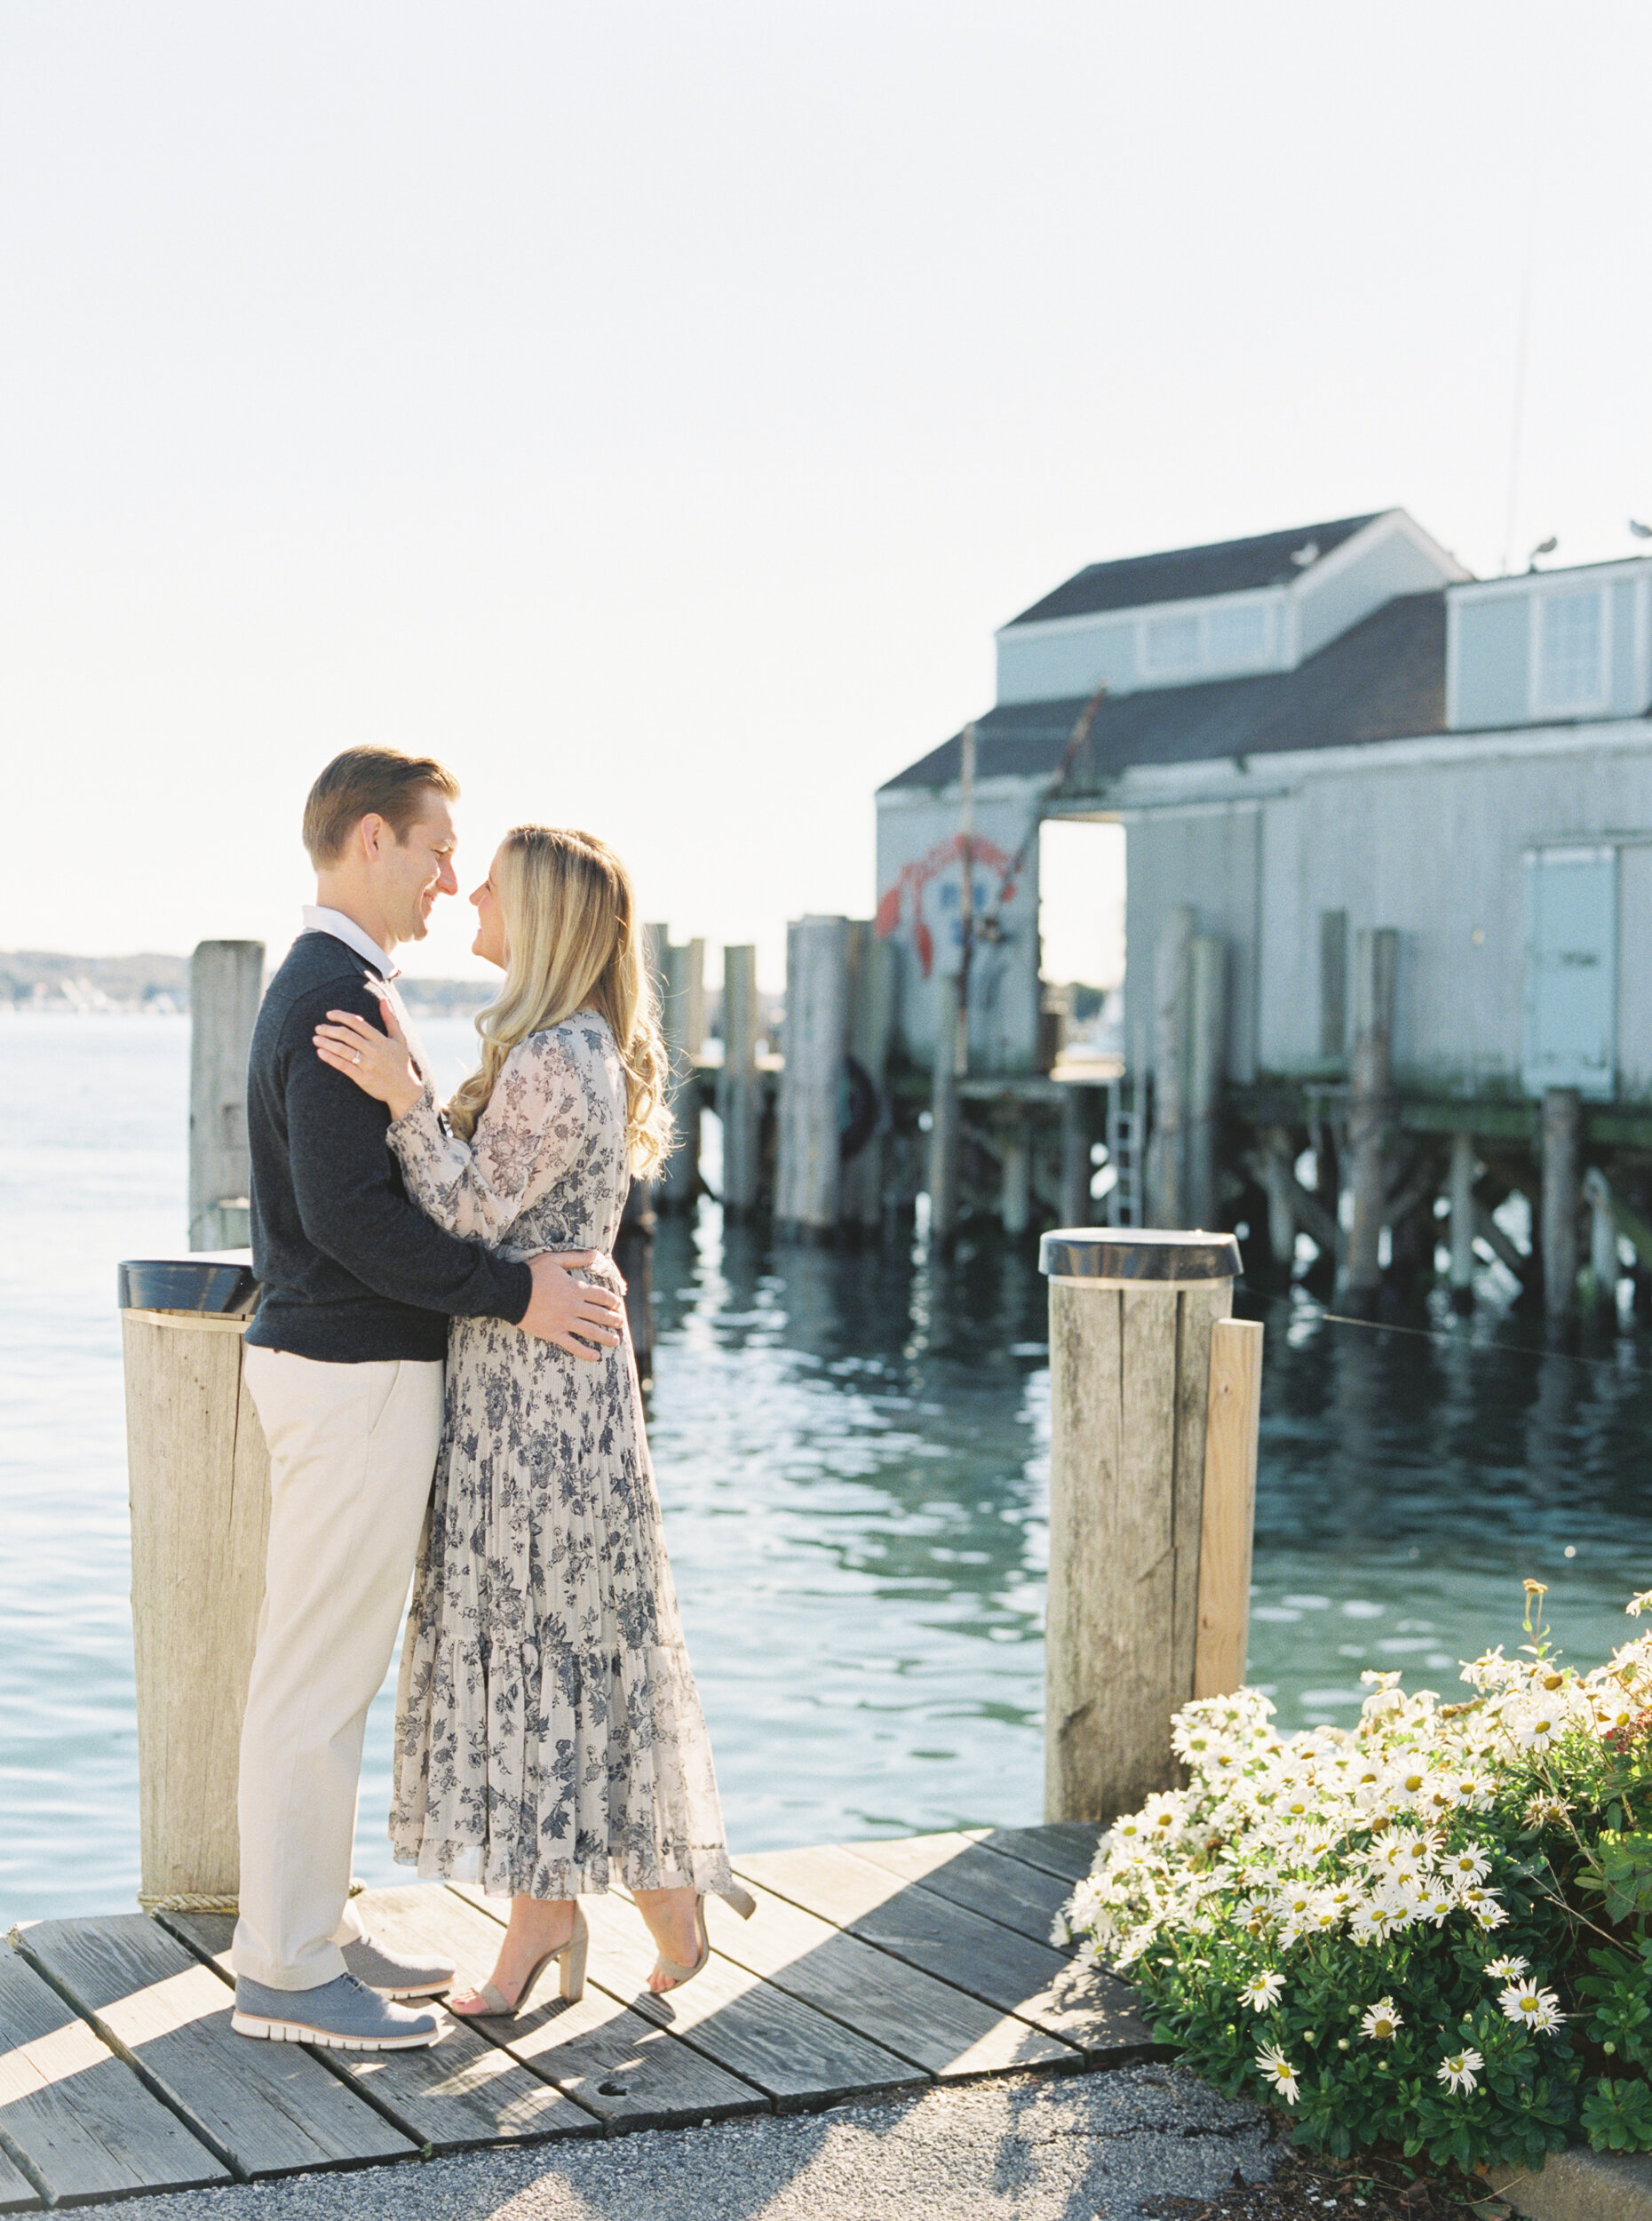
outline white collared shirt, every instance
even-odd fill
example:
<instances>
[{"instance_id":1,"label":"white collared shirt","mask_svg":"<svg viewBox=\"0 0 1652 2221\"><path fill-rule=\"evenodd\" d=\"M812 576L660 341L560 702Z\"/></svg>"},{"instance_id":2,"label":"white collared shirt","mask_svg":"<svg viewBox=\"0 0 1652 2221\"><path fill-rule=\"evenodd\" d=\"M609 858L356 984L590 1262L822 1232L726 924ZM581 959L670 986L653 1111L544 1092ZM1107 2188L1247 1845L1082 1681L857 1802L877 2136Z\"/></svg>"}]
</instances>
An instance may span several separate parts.
<instances>
[{"instance_id":1,"label":"white collared shirt","mask_svg":"<svg viewBox=\"0 0 1652 2221\"><path fill-rule=\"evenodd\" d=\"M302 907L303 929L325 932L342 941L373 967L387 983L400 976L396 962L359 926L345 914L331 907L310 904Z\"/></svg>"}]
</instances>

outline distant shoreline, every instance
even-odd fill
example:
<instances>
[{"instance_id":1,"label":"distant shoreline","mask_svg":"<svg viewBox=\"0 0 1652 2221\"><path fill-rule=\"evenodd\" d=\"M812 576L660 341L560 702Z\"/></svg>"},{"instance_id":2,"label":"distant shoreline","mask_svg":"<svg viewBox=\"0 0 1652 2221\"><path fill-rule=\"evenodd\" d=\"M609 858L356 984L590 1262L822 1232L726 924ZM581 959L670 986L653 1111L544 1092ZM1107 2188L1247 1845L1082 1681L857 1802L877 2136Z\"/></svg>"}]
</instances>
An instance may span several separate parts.
<instances>
[{"instance_id":1,"label":"distant shoreline","mask_svg":"<svg viewBox=\"0 0 1652 2221\"><path fill-rule=\"evenodd\" d=\"M62 1015L187 1015L189 1007L189 958L148 952L122 957L91 957L48 951L0 951L0 1015L42 1011ZM491 983L484 980L428 979L403 976L401 990L410 1011L417 1016L471 1017L491 999Z\"/></svg>"}]
</instances>

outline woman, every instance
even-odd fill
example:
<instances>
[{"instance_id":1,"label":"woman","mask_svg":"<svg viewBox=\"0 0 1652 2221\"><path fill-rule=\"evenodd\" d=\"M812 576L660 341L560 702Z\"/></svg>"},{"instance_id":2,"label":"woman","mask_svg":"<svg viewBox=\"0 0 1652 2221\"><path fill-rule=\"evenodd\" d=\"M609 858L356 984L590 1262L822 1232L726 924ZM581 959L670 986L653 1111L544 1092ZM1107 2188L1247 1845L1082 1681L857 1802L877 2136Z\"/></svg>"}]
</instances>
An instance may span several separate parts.
<instances>
[{"instance_id":1,"label":"woman","mask_svg":"<svg viewBox=\"0 0 1652 2221\"><path fill-rule=\"evenodd\" d=\"M718 1892L749 1918L753 1902L731 1877L708 1741L678 1618L629 1340L585 1363L499 1320L454 1319L449 1346L444 1433L401 1668L392 1838L396 1858L425 1875L470 1881L512 1899L510 1920L491 1980L449 2004L469 2018L517 2013L552 1959L566 1998L581 1994L587 1939L577 1897L624 1882L660 1947L649 1987L659 1992L692 1978L707 1962L703 1895ZM611 1249L631 1174L652 1171L668 1146L662 1047L640 954L631 886L619 858L591 835L531 825L508 832L473 902L480 916L473 952L505 969L504 990L479 1019L481 1063L441 1114L386 1004L387 1037L352 1013L334 1011L314 1034L318 1055L390 1107L389 1137L413 1196L441 1225L520 1257L547 1249Z\"/></svg>"}]
</instances>

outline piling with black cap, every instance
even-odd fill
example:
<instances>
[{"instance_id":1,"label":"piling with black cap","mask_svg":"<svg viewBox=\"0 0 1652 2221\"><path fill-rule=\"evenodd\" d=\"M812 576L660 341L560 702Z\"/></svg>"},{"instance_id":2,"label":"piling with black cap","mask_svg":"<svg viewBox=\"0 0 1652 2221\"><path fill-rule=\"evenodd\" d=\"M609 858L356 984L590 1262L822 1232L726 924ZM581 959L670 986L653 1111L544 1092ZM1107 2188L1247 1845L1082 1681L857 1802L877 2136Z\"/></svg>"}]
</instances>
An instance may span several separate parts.
<instances>
[{"instance_id":1,"label":"piling with black cap","mask_svg":"<svg viewBox=\"0 0 1652 2221\"><path fill-rule=\"evenodd\" d=\"M262 1598L268 1520L268 1462L261 1429L242 1378L242 1340L258 1294L249 1252L226 1252L126 1261L118 1268L125 1373L139 1750L142 1904L151 1908L233 1908L238 1888L236 1775L241 1721Z\"/></svg>"},{"instance_id":2,"label":"piling with black cap","mask_svg":"<svg viewBox=\"0 0 1652 2221\"><path fill-rule=\"evenodd\" d=\"M1068 1228L1042 1237L1039 1265L1049 1279L1052 1409L1050 1563L1046 1635L1045 1819L1107 1823L1178 1779L1169 1736L1172 1714L1190 1699L1237 1687L1244 1668L1262 1328L1230 1317L1240 1251L1230 1233Z\"/></svg>"}]
</instances>

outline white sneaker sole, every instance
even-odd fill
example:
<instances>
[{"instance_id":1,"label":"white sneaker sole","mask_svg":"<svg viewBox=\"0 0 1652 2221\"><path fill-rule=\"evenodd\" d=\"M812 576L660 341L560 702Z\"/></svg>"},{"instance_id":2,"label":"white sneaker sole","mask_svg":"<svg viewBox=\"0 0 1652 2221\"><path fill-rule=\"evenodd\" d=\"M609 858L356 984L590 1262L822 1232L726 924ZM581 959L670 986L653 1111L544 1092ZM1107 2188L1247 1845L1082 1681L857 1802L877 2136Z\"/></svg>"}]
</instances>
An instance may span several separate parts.
<instances>
[{"instance_id":1,"label":"white sneaker sole","mask_svg":"<svg viewBox=\"0 0 1652 2221\"><path fill-rule=\"evenodd\" d=\"M232 2030L243 2036L281 2042L304 2042L348 2050L372 2051L422 2048L432 2046L440 2032L369 2037L353 2037L291 2021L266 2019L234 2010L231 2019Z\"/></svg>"}]
</instances>

